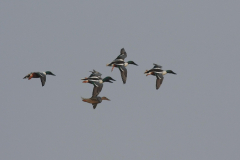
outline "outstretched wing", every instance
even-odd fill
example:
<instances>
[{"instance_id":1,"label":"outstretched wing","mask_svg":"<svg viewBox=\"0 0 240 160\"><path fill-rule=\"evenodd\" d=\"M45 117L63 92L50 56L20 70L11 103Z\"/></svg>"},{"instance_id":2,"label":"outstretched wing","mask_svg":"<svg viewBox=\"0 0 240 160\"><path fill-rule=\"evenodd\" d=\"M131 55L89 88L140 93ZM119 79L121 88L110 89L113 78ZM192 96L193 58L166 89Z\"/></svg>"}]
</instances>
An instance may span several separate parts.
<instances>
[{"instance_id":1,"label":"outstretched wing","mask_svg":"<svg viewBox=\"0 0 240 160\"><path fill-rule=\"evenodd\" d=\"M96 98L98 96L101 91L103 87L103 84L98 82L94 82L94 86L92 94L92 98Z\"/></svg>"},{"instance_id":2,"label":"outstretched wing","mask_svg":"<svg viewBox=\"0 0 240 160\"><path fill-rule=\"evenodd\" d=\"M93 103L92 106L93 104L93 109L96 109L97 105L97 103Z\"/></svg>"},{"instance_id":3,"label":"outstretched wing","mask_svg":"<svg viewBox=\"0 0 240 160\"><path fill-rule=\"evenodd\" d=\"M160 73L155 73L157 79L156 80L156 89L159 89L162 83L164 78L162 74Z\"/></svg>"},{"instance_id":4,"label":"outstretched wing","mask_svg":"<svg viewBox=\"0 0 240 160\"><path fill-rule=\"evenodd\" d=\"M152 68L162 68L162 66L157 64L153 63L154 67Z\"/></svg>"},{"instance_id":5,"label":"outstretched wing","mask_svg":"<svg viewBox=\"0 0 240 160\"><path fill-rule=\"evenodd\" d=\"M115 59L120 59L124 60L127 56L127 54L124 48L122 48L120 52L120 55Z\"/></svg>"},{"instance_id":6,"label":"outstretched wing","mask_svg":"<svg viewBox=\"0 0 240 160\"><path fill-rule=\"evenodd\" d=\"M36 74L38 74L41 80L42 86L44 86L46 81L46 75L43 73L39 72Z\"/></svg>"},{"instance_id":7,"label":"outstretched wing","mask_svg":"<svg viewBox=\"0 0 240 160\"><path fill-rule=\"evenodd\" d=\"M127 70L125 66L119 66L119 69L121 73L122 80L124 84L126 83L127 75Z\"/></svg>"},{"instance_id":8,"label":"outstretched wing","mask_svg":"<svg viewBox=\"0 0 240 160\"><path fill-rule=\"evenodd\" d=\"M100 77L101 77L102 74L101 73L96 71L93 69L93 71L89 71L93 73L88 77L95 77L93 76Z\"/></svg>"}]
</instances>

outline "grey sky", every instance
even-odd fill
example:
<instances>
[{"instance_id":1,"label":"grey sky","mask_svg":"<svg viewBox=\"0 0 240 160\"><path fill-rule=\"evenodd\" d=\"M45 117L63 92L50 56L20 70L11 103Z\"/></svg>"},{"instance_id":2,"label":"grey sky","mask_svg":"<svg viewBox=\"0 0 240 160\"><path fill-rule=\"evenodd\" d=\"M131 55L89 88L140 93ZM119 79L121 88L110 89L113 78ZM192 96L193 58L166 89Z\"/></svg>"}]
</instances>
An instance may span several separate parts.
<instances>
[{"instance_id":1,"label":"grey sky","mask_svg":"<svg viewBox=\"0 0 240 160\"><path fill-rule=\"evenodd\" d=\"M0 57L1 84L0 95L1 99L0 116L0 159L9 160L55 160L78 159L101 160L112 159L116 160L129 159L145 160L150 159L207 160L239 160L240 156L239 121L240 108L239 91L240 91L239 80L240 40L239 1L206 0L198 1L183 0L163 1L100 1L17 1L10 1L2 0L0 4ZM91 69L95 69L103 74L102 77L110 76L117 80L114 84L106 83L100 95L108 97L112 101L103 101L94 111L91 105L81 101L81 97L87 98L91 96L93 86L89 84L83 84L80 79L90 75ZM112 71L105 65L117 57L123 46L128 54L126 59L135 61L139 66L129 65L127 83L123 85L118 68ZM172 69L177 75L166 75L163 83L159 90L155 89L155 77L151 76L145 77L144 70L152 68L153 62L162 65L164 69ZM21 79L31 71L52 71L56 76L47 76L46 84L43 88L39 79L26 80Z\"/></svg>"}]
</instances>

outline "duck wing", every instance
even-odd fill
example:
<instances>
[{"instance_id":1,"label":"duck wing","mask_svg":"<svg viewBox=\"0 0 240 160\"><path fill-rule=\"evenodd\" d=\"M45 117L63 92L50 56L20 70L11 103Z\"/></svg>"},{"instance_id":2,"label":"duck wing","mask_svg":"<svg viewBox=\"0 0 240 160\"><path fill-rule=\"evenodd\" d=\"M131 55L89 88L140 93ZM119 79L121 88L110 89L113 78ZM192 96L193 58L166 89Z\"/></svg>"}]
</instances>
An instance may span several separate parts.
<instances>
[{"instance_id":1,"label":"duck wing","mask_svg":"<svg viewBox=\"0 0 240 160\"><path fill-rule=\"evenodd\" d=\"M124 48L123 47L120 51L120 55L115 59L120 59L124 60L127 56L127 54Z\"/></svg>"},{"instance_id":2,"label":"duck wing","mask_svg":"<svg viewBox=\"0 0 240 160\"><path fill-rule=\"evenodd\" d=\"M162 66L157 64L153 63L154 67L152 68L162 68Z\"/></svg>"},{"instance_id":3,"label":"duck wing","mask_svg":"<svg viewBox=\"0 0 240 160\"><path fill-rule=\"evenodd\" d=\"M93 109L96 109L97 105L97 103L93 103L92 106L93 104Z\"/></svg>"},{"instance_id":4,"label":"duck wing","mask_svg":"<svg viewBox=\"0 0 240 160\"><path fill-rule=\"evenodd\" d=\"M162 74L160 73L155 73L157 79L156 80L156 89L158 90L160 87L162 83L164 78Z\"/></svg>"},{"instance_id":5,"label":"duck wing","mask_svg":"<svg viewBox=\"0 0 240 160\"><path fill-rule=\"evenodd\" d=\"M127 75L127 71L126 67L122 65L123 66L119 66L119 69L121 73L122 80L124 84L126 83Z\"/></svg>"},{"instance_id":6,"label":"duck wing","mask_svg":"<svg viewBox=\"0 0 240 160\"><path fill-rule=\"evenodd\" d=\"M46 79L46 75L44 73L38 72L35 74L39 75L42 85L43 87L45 85Z\"/></svg>"},{"instance_id":7,"label":"duck wing","mask_svg":"<svg viewBox=\"0 0 240 160\"><path fill-rule=\"evenodd\" d=\"M93 73L88 77L95 77L93 76L100 77L101 77L102 74L101 73L94 70L93 71L89 71Z\"/></svg>"},{"instance_id":8,"label":"duck wing","mask_svg":"<svg viewBox=\"0 0 240 160\"><path fill-rule=\"evenodd\" d=\"M92 94L92 98L96 98L98 96L101 91L103 87L103 84L98 82L94 82L94 86Z\"/></svg>"}]
</instances>

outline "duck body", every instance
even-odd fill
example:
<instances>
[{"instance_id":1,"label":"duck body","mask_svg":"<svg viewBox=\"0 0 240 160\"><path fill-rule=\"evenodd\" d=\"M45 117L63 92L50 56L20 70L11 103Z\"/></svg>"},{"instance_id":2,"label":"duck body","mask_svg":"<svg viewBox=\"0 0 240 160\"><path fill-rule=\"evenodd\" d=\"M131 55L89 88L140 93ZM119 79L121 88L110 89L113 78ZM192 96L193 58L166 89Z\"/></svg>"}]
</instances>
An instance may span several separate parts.
<instances>
[{"instance_id":1,"label":"duck body","mask_svg":"<svg viewBox=\"0 0 240 160\"><path fill-rule=\"evenodd\" d=\"M163 67L161 66L156 64L152 64L155 66L151 69L149 70L147 70L143 73L147 75L145 76L151 75L156 76L156 89L158 90L160 87L163 81L164 77L164 75L168 74L166 73L177 74L171 70L164 70L160 69Z\"/></svg>"},{"instance_id":2,"label":"duck body","mask_svg":"<svg viewBox=\"0 0 240 160\"><path fill-rule=\"evenodd\" d=\"M107 64L107 66L111 66L112 68L111 72L112 70L113 72L114 67L118 68L120 71L123 83L125 84L126 83L127 75L127 71L126 66L128 66L130 64L136 65L138 66L135 62L131 61L125 62L124 60L127 56L127 54L124 48L122 48L120 52L120 54L116 59L111 62L112 63Z\"/></svg>"},{"instance_id":3,"label":"duck body","mask_svg":"<svg viewBox=\"0 0 240 160\"><path fill-rule=\"evenodd\" d=\"M101 75L99 72L92 72L92 74L88 77L86 77L80 80L84 80L83 83L89 83L94 85L93 91L92 93L92 97L97 97L98 95L101 91L103 87L103 83L105 82L114 83L111 81L115 81L114 79L109 76L108 76L103 79L101 77L102 73Z\"/></svg>"},{"instance_id":4,"label":"duck body","mask_svg":"<svg viewBox=\"0 0 240 160\"><path fill-rule=\"evenodd\" d=\"M32 72L26 75L23 79L29 78L27 79L30 80L32 78L40 78L42 85L43 87L45 85L46 79L46 75L51 75L55 76L51 71L48 71L44 72Z\"/></svg>"},{"instance_id":5,"label":"duck body","mask_svg":"<svg viewBox=\"0 0 240 160\"><path fill-rule=\"evenodd\" d=\"M102 102L102 100L109 100L109 101L111 100L106 97L99 97L85 98L81 97L82 99L82 101L89 103L93 105L93 109L95 109L96 108L98 104Z\"/></svg>"},{"instance_id":6,"label":"duck body","mask_svg":"<svg viewBox=\"0 0 240 160\"><path fill-rule=\"evenodd\" d=\"M102 74L101 73L94 70L93 71L89 71L93 73L88 77L82 78L81 80L87 81L82 83L91 83L96 81L96 82L102 79L101 76Z\"/></svg>"}]
</instances>

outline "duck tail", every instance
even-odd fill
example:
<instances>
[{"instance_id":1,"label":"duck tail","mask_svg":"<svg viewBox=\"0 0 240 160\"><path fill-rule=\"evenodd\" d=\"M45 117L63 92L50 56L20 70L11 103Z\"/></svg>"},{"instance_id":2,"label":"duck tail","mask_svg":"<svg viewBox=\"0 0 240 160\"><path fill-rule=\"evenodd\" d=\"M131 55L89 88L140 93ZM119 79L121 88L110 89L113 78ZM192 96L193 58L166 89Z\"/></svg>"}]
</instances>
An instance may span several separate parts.
<instances>
[{"instance_id":1,"label":"duck tail","mask_svg":"<svg viewBox=\"0 0 240 160\"><path fill-rule=\"evenodd\" d=\"M26 75L23 79L29 78L30 76L30 74Z\"/></svg>"},{"instance_id":2,"label":"duck tail","mask_svg":"<svg viewBox=\"0 0 240 160\"><path fill-rule=\"evenodd\" d=\"M84 78L80 79L82 80L87 80L89 78L86 77Z\"/></svg>"}]
</instances>

